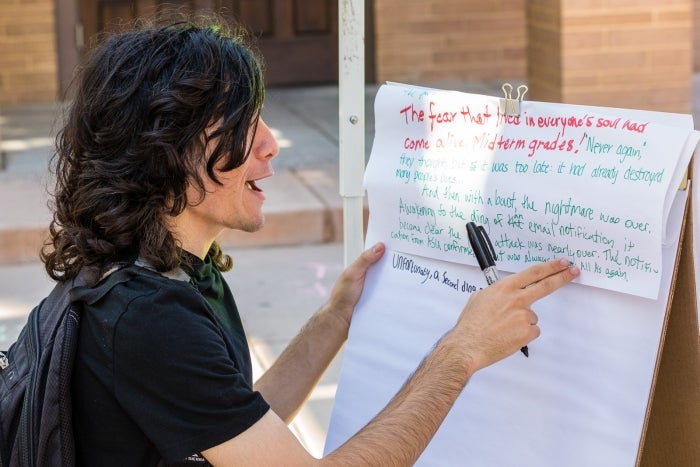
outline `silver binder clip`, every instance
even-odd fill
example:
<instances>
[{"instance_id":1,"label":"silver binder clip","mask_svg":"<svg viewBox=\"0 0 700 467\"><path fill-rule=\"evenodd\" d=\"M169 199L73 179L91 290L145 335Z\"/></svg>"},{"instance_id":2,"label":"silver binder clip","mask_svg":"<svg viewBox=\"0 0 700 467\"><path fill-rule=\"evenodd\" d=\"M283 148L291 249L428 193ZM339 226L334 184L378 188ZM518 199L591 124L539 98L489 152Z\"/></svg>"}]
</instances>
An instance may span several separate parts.
<instances>
[{"instance_id":1,"label":"silver binder clip","mask_svg":"<svg viewBox=\"0 0 700 467\"><path fill-rule=\"evenodd\" d=\"M505 97L500 99L500 107L503 114L507 116L520 116L520 104L528 90L527 85L521 85L516 89L517 93L515 98L512 97L513 87L510 83L504 83L502 87Z\"/></svg>"}]
</instances>

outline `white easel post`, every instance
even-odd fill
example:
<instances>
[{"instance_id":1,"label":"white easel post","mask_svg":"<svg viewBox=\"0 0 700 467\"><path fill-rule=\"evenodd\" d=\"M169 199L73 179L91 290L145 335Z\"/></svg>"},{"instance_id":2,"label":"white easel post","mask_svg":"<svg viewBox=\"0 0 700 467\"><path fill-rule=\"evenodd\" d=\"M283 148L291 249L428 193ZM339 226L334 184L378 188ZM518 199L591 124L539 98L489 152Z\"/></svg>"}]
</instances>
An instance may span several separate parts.
<instances>
[{"instance_id":1,"label":"white easel post","mask_svg":"<svg viewBox=\"0 0 700 467\"><path fill-rule=\"evenodd\" d=\"M346 266L361 254L364 248L363 235L363 207L364 189L363 185L365 138L364 77L365 72L364 37L364 0L339 0L338 10L339 14L339 190L343 200L343 224L344 262Z\"/></svg>"}]
</instances>

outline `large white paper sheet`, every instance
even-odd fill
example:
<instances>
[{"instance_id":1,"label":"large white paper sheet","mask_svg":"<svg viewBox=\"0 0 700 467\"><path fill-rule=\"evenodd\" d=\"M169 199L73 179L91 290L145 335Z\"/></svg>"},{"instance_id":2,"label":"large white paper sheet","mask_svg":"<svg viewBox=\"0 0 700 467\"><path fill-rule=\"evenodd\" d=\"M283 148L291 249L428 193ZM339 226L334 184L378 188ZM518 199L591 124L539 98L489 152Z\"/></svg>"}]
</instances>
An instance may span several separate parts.
<instances>
[{"instance_id":1,"label":"large white paper sheet","mask_svg":"<svg viewBox=\"0 0 700 467\"><path fill-rule=\"evenodd\" d=\"M375 139L365 178L373 224L391 249L458 263L477 264L464 232L465 223L471 220L484 225L497 251L499 269L515 271L542 260L565 256L584 270L579 280L585 284L656 299L661 275L661 253L669 207L698 141L698 133L692 130L692 121L674 114L531 102L522 102L520 116L504 116L495 97L387 84L379 90L375 104Z\"/></svg>"},{"instance_id":2,"label":"large white paper sheet","mask_svg":"<svg viewBox=\"0 0 700 467\"><path fill-rule=\"evenodd\" d=\"M505 271L521 270L532 262L566 255L583 269L581 280L534 304L543 334L530 345L530 359L518 353L474 375L417 465L423 466L616 466L634 465L638 455L665 316L687 192L677 190L679 181L699 139L688 116L616 109L606 109L523 102L522 116L549 115L587 116L621 122L644 121L644 131L629 139L619 129L588 132L571 126L557 130L554 137L566 142L562 150L539 149L531 156L510 151L441 150L434 154L429 148L411 152L402 147L409 139L437 146L440 137L453 142L456 134L446 120L430 128L430 102L460 108L467 101L471 109L498 109L496 98L399 86L385 86L377 96L376 139L365 177L371 211L366 244L384 240L389 247L384 258L369 274L351 326L325 450L333 451L361 428L386 405L439 338L452 327L472 291L486 285L464 234L464 223L473 220L486 226L499 252L498 267ZM644 148L635 157L595 154L595 143L573 155L575 144L593 137L599 144ZM422 99L424 121L414 130L397 131L387 120L418 109ZM495 134L496 141L506 138L547 141L540 131L504 125ZM587 220L570 206L592 209L594 217ZM559 241L567 246L560 251L547 251ZM647 178L646 183L630 179L632 172ZM514 172L517 163L529 165L526 172ZM538 232L530 232L529 225L543 226ZM608 172L592 171L608 163ZM577 256L595 250L596 257ZM537 255L537 242L545 250Z\"/></svg>"}]
</instances>

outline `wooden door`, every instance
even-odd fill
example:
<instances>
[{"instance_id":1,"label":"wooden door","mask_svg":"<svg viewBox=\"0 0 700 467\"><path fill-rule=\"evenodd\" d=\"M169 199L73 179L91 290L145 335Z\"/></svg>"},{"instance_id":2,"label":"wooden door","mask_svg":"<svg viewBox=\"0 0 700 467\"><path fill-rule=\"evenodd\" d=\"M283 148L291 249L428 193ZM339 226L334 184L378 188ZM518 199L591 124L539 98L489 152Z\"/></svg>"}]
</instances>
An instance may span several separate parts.
<instances>
[{"instance_id":1,"label":"wooden door","mask_svg":"<svg viewBox=\"0 0 700 467\"><path fill-rule=\"evenodd\" d=\"M267 85L283 85L337 82L338 66L337 0L232 0L224 3L223 7L256 38L256 43L264 59Z\"/></svg>"},{"instance_id":2,"label":"wooden door","mask_svg":"<svg viewBox=\"0 0 700 467\"><path fill-rule=\"evenodd\" d=\"M254 43L263 57L267 85L291 85L337 83L338 65L337 0L128 0L80 0L80 13L86 46L94 45L96 34L102 31L111 31L119 28L122 23L127 23L138 17L148 16L174 6L186 11L218 11L224 16L235 21L246 28L254 39Z\"/></svg>"},{"instance_id":3,"label":"wooden door","mask_svg":"<svg viewBox=\"0 0 700 467\"><path fill-rule=\"evenodd\" d=\"M79 5L80 27L82 31L81 37L78 41L78 47L84 52L94 45L98 39L99 32L108 32L116 30L122 24L130 23L136 16L136 6L132 0L81 0Z\"/></svg>"}]
</instances>

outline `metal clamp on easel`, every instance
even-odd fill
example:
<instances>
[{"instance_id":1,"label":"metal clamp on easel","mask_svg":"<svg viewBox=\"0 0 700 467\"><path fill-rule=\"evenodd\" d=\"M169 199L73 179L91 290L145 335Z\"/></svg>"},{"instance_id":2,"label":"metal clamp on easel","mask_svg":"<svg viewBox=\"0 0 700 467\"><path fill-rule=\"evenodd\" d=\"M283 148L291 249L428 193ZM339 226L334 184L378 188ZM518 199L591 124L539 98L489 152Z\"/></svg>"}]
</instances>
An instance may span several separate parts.
<instances>
[{"instance_id":1,"label":"metal clamp on easel","mask_svg":"<svg viewBox=\"0 0 700 467\"><path fill-rule=\"evenodd\" d=\"M520 104L528 90L527 85L521 85L516 88L517 94L515 98L512 97L513 87L510 83L504 83L502 87L505 97L500 99L500 108L502 113L507 116L520 116Z\"/></svg>"}]
</instances>

